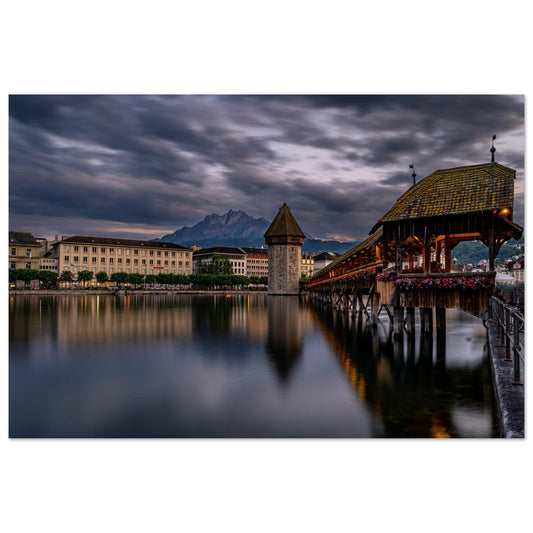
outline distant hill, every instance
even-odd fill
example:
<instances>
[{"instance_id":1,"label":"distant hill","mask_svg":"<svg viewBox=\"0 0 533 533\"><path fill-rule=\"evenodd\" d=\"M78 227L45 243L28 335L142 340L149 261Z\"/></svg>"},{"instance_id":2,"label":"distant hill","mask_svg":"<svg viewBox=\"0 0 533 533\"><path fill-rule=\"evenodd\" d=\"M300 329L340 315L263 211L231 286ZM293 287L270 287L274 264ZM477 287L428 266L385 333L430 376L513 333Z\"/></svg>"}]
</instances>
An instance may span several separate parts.
<instances>
[{"instance_id":1,"label":"distant hill","mask_svg":"<svg viewBox=\"0 0 533 533\"><path fill-rule=\"evenodd\" d=\"M241 211L231 210L222 215L214 214L206 216L202 221L191 227L184 227L170 234L165 235L154 241L170 242L186 246L199 246L203 248L217 246L226 246L267 247L263 236L271 222L263 218L254 218ZM358 243L352 242L341 242L330 240L326 241L310 237L305 239L302 251L310 253L318 253L324 251L330 251L342 254Z\"/></svg>"}]
</instances>

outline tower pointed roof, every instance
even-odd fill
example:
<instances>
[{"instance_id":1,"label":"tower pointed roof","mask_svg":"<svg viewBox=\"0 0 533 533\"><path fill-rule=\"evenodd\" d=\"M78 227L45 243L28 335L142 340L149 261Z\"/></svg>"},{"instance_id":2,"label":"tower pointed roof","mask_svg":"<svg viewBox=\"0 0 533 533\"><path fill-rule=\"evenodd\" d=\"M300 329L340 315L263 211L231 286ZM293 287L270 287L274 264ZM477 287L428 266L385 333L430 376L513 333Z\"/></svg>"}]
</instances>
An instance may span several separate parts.
<instances>
[{"instance_id":1,"label":"tower pointed roof","mask_svg":"<svg viewBox=\"0 0 533 533\"><path fill-rule=\"evenodd\" d=\"M299 226L286 203L281 207L278 213L264 235L265 238L270 237L292 236L305 238L305 235Z\"/></svg>"}]
</instances>

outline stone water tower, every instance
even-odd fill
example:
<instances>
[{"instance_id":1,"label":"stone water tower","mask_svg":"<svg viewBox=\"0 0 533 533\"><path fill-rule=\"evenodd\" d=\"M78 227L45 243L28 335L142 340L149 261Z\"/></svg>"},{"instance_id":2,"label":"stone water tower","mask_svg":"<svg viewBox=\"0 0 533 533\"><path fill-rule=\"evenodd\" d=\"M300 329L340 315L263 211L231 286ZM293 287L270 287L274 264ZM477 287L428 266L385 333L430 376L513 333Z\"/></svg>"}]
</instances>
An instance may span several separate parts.
<instances>
[{"instance_id":1,"label":"stone water tower","mask_svg":"<svg viewBox=\"0 0 533 533\"><path fill-rule=\"evenodd\" d=\"M299 295L299 281L301 273L301 249L305 236L285 202L264 235L268 249L268 263L269 267L268 282L268 295Z\"/></svg>"}]
</instances>

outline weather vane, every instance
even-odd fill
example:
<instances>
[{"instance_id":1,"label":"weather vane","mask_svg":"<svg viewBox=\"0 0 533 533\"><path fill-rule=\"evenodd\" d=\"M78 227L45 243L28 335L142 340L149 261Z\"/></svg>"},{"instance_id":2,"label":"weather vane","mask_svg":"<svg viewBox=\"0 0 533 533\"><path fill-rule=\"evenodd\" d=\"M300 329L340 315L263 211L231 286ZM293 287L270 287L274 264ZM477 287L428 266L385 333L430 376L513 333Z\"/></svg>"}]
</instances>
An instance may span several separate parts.
<instances>
[{"instance_id":1,"label":"weather vane","mask_svg":"<svg viewBox=\"0 0 533 533\"><path fill-rule=\"evenodd\" d=\"M495 158L494 154L496 150L496 149L494 146L494 140L496 139L496 135L493 135L492 140L492 146L490 150L492 155L491 156L491 163L493 163L495 162Z\"/></svg>"},{"instance_id":2,"label":"weather vane","mask_svg":"<svg viewBox=\"0 0 533 533\"><path fill-rule=\"evenodd\" d=\"M413 169L412 175L413 181L413 185L417 184L416 183L416 179L415 181L416 175L414 168L414 165L412 164L410 164L409 168L412 169Z\"/></svg>"}]
</instances>

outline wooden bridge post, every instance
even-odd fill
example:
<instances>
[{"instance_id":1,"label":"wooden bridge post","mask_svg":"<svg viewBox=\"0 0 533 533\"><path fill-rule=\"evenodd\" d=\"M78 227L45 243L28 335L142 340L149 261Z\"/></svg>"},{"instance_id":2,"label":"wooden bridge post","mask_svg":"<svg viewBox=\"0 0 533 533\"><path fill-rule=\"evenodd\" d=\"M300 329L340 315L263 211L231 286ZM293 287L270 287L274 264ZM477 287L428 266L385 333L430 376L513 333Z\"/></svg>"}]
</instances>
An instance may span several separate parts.
<instances>
[{"instance_id":1,"label":"wooden bridge post","mask_svg":"<svg viewBox=\"0 0 533 533\"><path fill-rule=\"evenodd\" d=\"M435 312L436 318L436 326L437 336L441 337L445 335L446 331L446 308L437 307Z\"/></svg>"},{"instance_id":2,"label":"wooden bridge post","mask_svg":"<svg viewBox=\"0 0 533 533\"><path fill-rule=\"evenodd\" d=\"M372 319L372 326L377 328L379 310L380 308L380 294L375 292L372 295L371 313Z\"/></svg>"},{"instance_id":3,"label":"wooden bridge post","mask_svg":"<svg viewBox=\"0 0 533 533\"><path fill-rule=\"evenodd\" d=\"M407 328L407 332L410 336L415 334L415 308L413 307L408 307L406 308Z\"/></svg>"},{"instance_id":4,"label":"wooden bridge post","mask_svg":"<svg viewBox=\"0 0 533 533\"><path fill-rule=\"evenodd\" d=\"M426 336L432 336L433 332L433 312L432 308L426 307L420 309L421 322L422 330L422 334Z\"/></svg>"},{"instance_id":5,"label":"wooden bridge post","mask_svg":"<svg viewBox=\"0 0 533 533\"><path fill-rule=\"evenodd\" d=\"M394 309L394 337L398 337L403 335L404 331L404 308L399 306L395 306Z\"/></svg>"}]
</instances>

